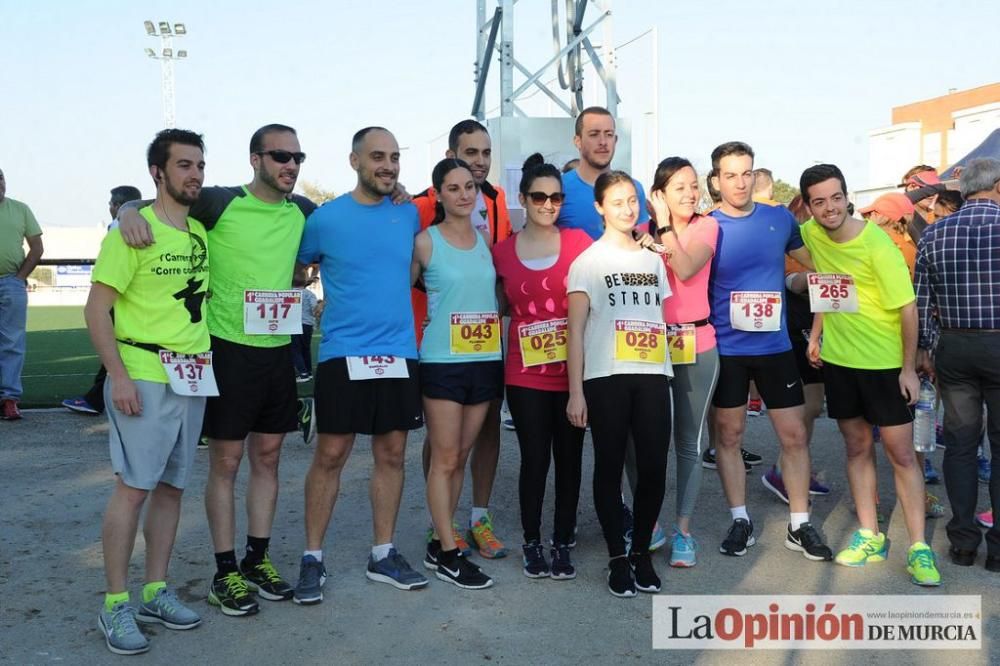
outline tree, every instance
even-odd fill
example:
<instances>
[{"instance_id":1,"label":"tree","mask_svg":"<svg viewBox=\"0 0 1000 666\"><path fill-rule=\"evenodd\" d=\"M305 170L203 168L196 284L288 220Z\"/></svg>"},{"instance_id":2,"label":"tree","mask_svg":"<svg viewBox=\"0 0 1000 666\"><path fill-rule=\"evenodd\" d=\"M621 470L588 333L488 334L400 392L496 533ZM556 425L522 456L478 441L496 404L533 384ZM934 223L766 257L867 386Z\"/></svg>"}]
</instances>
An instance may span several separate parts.
<instances>
[{"instance_id":1,"label":"tree","mask_svg":"<svg viewBox=\"0 0 1000 666\"><path fill-rule=\"evenodd\" d=\"M773 196L774 200L787 205L794 197L799 195L800 191L796 188L780 179L776 179L773 185Z\"/></svg>"},{"instance_id":2,"label":"tree","mask_svg":"<svg viewBox=\"0 0 1000 666\"><path fill-rule=\"evenodd\" d=\"M300 185L301 193L315 204L320 205L337 197L334 192L325 189L316 183L308 181L303 181Z\"/></svg>"}]
</instances>

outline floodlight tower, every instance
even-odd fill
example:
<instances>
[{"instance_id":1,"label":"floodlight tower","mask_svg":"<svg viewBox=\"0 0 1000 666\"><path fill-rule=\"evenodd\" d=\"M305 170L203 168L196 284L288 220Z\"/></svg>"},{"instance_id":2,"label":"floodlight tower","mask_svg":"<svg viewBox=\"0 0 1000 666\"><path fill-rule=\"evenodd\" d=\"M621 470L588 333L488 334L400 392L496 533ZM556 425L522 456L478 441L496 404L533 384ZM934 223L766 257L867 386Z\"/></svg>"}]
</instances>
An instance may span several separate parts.
<instances>
[{"instance_id":1,"label":"floodlight tower","mask_svg":"<svg viewBox=\"0 0 1000 666\"><path fill-rule=\"evenodd\" d=\"M173 67L174 61L186 59L188 54L184 49L173 51L173 37L182 37L187 34L186 25L182 23L171 24L166 21L160 21L154 25L153 21L145 20L144 25L148 36L160 38L160 51L149 48L144 48L147 56L155 60L159 60L161 65L161 86L163 109L164 127L173 129L175 122L174 71Z\"/></svg>"}]
</instances>

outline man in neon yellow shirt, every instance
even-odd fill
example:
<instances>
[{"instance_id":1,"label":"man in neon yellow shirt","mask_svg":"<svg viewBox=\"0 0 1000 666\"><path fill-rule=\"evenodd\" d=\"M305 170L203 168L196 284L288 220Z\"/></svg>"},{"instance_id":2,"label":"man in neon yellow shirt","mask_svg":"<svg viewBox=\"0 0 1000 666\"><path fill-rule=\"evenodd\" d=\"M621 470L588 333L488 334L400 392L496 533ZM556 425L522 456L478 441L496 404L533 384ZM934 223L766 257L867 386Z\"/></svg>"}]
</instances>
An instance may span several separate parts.
<instances>
[{"instance_id":1,"label":"man in neon yellow shirt","mask_svg":"<svg viewBox=\"0 0 1000 666\"><path fill-rule=\"evenodd\" d=\"M879 533L875 504L876 488L872 426L879 426L886 453L894 468L897 490L911 542L906 567L916 585L935 586L941 583L933 551L924 541L924 478L914 450L911 406L917 402L920 384L915 371L917 335L917 308L906 262L890 238L878 226L849 217L846 180L835 165L818 164L803 171L799 188L813 218L801 226L802 236L818 272L809 276L810 301L815 317L809 345L810 362L822 366L829 417L837 419L847 450L847 473L861 526L847 548L836 555L837 563L851 567L886 560L889 545L884 534Z\"/></svg>"},{"instance_id":2,"label":"man in neon yellow shirt","mask_svg":"<svg viewBox=\"0 0 1000 666\"><path fill-rule=\"evenodd\" d=\"M149 147L147 161L157 187L156 200L138 212L157 231L159 242L155 249L128 248L117 229L112 229L104 240L92 274L92 288L84 311L92 341L109 375L105 387L112 466L118 477L104 517L102 540L107 589L99 621L108 649L117 654L136 654L148 650L148 643L135 622L160 623L171 629L186 630L200 625L199 614L183 605L166 583L166 570L178 526L182 493L194 462L211 375L210 357L201 357L208 365L199 366L196 355L207 353L210 343L205 317L209 265L205 230L199 221L188 217L189 208L198 198L204 177L203 143L200 135L184 130L168 129L159 133ZM138 609L128 604L127 575L141 511L148 497L149 503L144 526L146 549L146 580ZM169 375L177 372L188 381L174 382Z\"/></svg>"}]
</instances>

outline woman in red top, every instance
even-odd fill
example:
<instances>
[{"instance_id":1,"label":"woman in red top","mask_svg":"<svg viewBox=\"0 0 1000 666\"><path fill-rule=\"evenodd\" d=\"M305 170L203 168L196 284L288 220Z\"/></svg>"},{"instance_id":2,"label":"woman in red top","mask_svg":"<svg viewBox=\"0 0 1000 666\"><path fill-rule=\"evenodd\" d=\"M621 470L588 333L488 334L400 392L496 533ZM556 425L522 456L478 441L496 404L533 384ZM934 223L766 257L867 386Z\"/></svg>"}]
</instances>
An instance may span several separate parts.
<instances>
[{"instance_id":1,"label":"woman in red top","mask_svg":"<svg viewBox=\"0 0 1000 666\"><path fill-rule=\"evenodd\" d=\"M524 162L519 199L526 213L525 229L493 248L494 264L510 314L510 339L505 374L508 404L514 420L521 453L519 493L524 541L523 549L524 575L533 578L573 579L576 574L568 553L574 538L580 484L584 430L571 425L566 416L568 382L566 366L567 304L566 286L570 264L593 242L584 231L555 227L563 199L561 176L559 170L535 153ZM541 516L550 458L555 460L555 518L551 554L551 570L545 558L540 532Z\"/></svg>"}]
</instances>

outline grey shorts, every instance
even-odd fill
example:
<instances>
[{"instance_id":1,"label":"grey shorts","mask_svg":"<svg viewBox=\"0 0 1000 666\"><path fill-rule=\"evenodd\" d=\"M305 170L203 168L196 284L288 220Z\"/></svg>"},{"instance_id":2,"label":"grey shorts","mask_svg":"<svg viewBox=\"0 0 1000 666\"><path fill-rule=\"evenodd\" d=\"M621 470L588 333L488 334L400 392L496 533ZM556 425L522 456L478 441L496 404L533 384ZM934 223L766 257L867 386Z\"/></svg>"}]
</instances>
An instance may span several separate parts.
<instances>
[{"instance_id":1,"label":"grey shorts","mask_svg":"<svg viewBox=\"0 0 1000 666\"><path fill-rule=\"evenodd\" d=\"M149 491L161 482L179 489L184 489L192 468L202 427L206 399L202 397L180 396L172 392L168 384L139 380L135 381L142 403L141 415L126 416L115 408L112 399L112 379L108 377L104 390L110 427L109 434L110 455L113 469L126 486Z\"/></svg>"}]
</instances>

